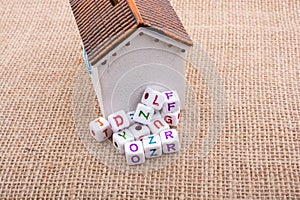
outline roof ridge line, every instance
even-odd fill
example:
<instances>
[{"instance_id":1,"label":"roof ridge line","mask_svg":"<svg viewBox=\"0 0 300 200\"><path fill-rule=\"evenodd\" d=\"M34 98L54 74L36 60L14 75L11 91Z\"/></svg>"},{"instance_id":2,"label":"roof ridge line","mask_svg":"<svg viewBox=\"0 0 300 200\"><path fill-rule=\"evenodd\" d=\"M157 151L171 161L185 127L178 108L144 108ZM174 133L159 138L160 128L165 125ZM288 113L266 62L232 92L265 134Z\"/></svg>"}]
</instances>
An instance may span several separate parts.
<instances>
[{"instance_id":1,"label":"roof ridge line","mask_svg":"<svg viewBox=\"0 0 300 200\"><path fill-rule=\"evenodd\" d=\"M126 0L136 20L138 25L146 25L142 17L141 16L141 15L137 6L134 0Z\"/></svg>"}]
</instances>

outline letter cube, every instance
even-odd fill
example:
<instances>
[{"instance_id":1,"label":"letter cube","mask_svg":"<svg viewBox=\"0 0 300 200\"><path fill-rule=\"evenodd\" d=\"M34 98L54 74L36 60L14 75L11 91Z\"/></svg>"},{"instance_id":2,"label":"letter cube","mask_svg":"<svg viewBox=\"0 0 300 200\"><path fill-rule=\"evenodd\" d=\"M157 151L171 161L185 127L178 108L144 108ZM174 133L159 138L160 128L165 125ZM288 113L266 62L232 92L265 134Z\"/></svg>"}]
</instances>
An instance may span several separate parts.
<instances>
[{"instance_id":1,"label":"letter cube","mask_svg":"<svg viewBox=\"0 0 300 200\"><path fill-rule=\"evenodd\" d=\"M134 137L130 132L128 129L125 129L119 132L114 133L113 136L113 144L114 146L120 154L124 154L125 152L124 147L125 143L129 142L134 141Z\"/></svg>"},{"instance_id":2,"label":"letter cube","mask_svg":"<svg viewBox=\"0 0 300 200\"><path fill-rule=\"evenodd\" d=\"M158 110L154 110L154 113L152 117L152 121L156 119L158 119L162 118L161 114Z\"/></svg>"},{"instance_id":3,"label":"letter cube","mask_svg":"<svg viewBox=\"0 0 300 200\"><path fill-rule=\"evenodd\" d=\"M138 124L140 123L137 123L133 124L133 125L129 127L129 131L131 132L135 139L136 140L140 140L145 136L150 135L150 130L146 125Z\"/></svg>"},{"instance_id":4,"label":"letter cube","mask_svg":"<svg viewBox=\"0 0 300 200\"><path fill-rule=\"evenodd\" d=\"M165 122L168 124L170 125L168 126L177 126L179 122L180 118L180 111L180 110L173 113L163 113L163 117Z\"/></svg>"},{"instance_id":5,"label":"letter cube","mask_svg":"<svg viewBox=\"0 0 300 200\"><path fill-rule=\"evenodd\" d=\"M145 162L145 157L144 152L143 145L141 141L132 141L134 142L129 142L125 144L125 152L126 160L128 165L134 165L141 164Z\"/></svg>"},{"instance_id":6,"label":"letter cube","mask_svg":"<svg viewBox=\"0 0 300 200\"><path fill-rule=\"evenodd\" d=\"M164 95L161 93L157 91L152 89L149 87L147 87L146 90L145 90L141 100L142 103L157 110L160 110L162 107L164 103Z\"/></svg>"},{"instance_id":7,"label":"letter cube","mask_svg":"<svg viewBox=\"0 0 300 200\"><path fill-rule=\"evenodd\" d=\"M163 153L172 153L176 152L180 150L180 144L178 134L176 130L174 129L168 129L160 132L160 137L162 145L163 151Z\"/></svg>"},{"instance_id":8,"label":"letter cube","mask_svg":"<svg viewBox=\"0 0 300 200\"><path fill-rule=\"evenodd\" d=\"M116 132L125 128L129 127L129 121L127 116L124 110L120 110L120 111L114 113L108 116L108 122L110 123L112 131L115 132Z\"/></svg>"},{"instance_id":9,"label":"letter cube","mask_svg":"<svg viewBox=\"0 0 300 200\"><path fill-rule=\"evenodd\" d=\"M100 117L96 119L92 121L91 121L89 125L90 133L93 137L95 140L100 142L104 141L110 137L112 133L112 131L109 123L105 118L101 117Z\"/></svg>"},{"instance_id":10,"label":"letter cube","mask_svg":"<svg viewBox=\"0 0 300 200\"><path fill-rule=\"evenodd\" d=\"M154 109L145 105L144 105L140 103L137 106L133 119L135 122L139 122L139 123L147 125L148 124L151 122L153 114L154 114Z\"/></svg>"},{"instance_id":11,"label":"letter cube","mask_svg":"<svg viewBox=\"0 0 300 200\"><path fill-rule=\"evenodd\" d=\"M156 119L149 123L148 127L149 127L151 132L155 135L155 134L159 134L162 130L165 130L170 128L168 124L165 122L163 118L159 118L161 119Z\"/></svg>"},{"instance_id":12,"label":"letter cube","mask_svg":"<svg viewBox=\"0 0 300 200\"><path fill-rule=\"evenodd\" d=\"M129 122L130 125L134 124L135 122L133 119L133 118L135 111L129 111L131 112L127 112L127 115Z\"/></svg>"},{"instance_id":13,"label":"letter cube","mask_svg":"<svg viewBox=\"0 0 300 200\"><path fill-rule=\"evenodd\" d=\"M180 110L180 101L178 95L176 91L167 91L162 93L165 95L165 100L164 104L163 109L162 108L163 113L172 113L177 111Z\"/></svg>"},{"instance_id":14,"label":"letter cube","mask_svg":"<svg viewBox=\"0 0 300 200\"><path fill-rule=\"evenodd\" d=\"M160 137L159 135L147 135L149 136L145 136L142 141L144 149L146 159L147 158L149 158L158 157L162 155L162 146L161 142Z\"/></svg>"}]
</instances>

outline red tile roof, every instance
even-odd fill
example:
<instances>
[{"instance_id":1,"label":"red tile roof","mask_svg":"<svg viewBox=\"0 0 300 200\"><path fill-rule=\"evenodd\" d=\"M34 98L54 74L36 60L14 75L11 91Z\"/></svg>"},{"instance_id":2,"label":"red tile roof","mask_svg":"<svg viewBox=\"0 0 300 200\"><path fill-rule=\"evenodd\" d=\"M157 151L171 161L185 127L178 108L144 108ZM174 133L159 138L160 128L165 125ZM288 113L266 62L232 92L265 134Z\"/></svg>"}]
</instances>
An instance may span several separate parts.
<instances>
[{"instance_id":1,"label":"red tile roof","mask_svg":"<svg viewBox=\"0 0 300 200\"><path fill-rule=\"evenodd\" d=\"M114 6L112 5L110 0L70 0L71 7L80 32L85 49L90 60L93 64L128 36L139 27L148 27L155 31L159 32L185 44L191 46L192 42L181 22L168 0L120 0L118 4Z\"/></svg>"}]
</instances>

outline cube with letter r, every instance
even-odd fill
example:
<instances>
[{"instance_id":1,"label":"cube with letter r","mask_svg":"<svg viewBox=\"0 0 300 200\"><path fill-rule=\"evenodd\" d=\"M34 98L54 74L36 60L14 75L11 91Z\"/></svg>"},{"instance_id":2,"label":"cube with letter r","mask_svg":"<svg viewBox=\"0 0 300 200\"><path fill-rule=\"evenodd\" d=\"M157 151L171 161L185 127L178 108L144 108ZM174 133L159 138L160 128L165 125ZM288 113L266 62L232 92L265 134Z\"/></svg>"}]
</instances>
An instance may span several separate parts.
<instances>
[{"instance_id":1,"label":"cube with letter r","mask_svg":"<svg viewBox=\"0 0 300 200\"><path fill-rule=\"evenodd\" d=\"M176 130L177 129L168 129L160 132L160 137L162 145L163 153L172 153L176 152L180 150L180 144L178 134Z\"/></svg>"}]
</instances>

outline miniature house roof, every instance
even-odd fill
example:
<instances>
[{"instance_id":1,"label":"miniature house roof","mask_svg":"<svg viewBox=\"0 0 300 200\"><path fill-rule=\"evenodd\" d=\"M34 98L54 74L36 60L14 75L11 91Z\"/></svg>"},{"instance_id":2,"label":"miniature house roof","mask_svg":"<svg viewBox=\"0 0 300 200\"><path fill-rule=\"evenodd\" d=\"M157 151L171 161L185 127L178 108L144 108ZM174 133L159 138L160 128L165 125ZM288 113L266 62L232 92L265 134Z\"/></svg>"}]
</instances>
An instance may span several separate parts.
<instances>
[{"instance_id":1,"label":"miniature house roof","mask_svg":"<svg viewBox=\"0 0 300 200\"><path fill-rule=\"evenodd\" d=\"M188 35L181 22L168 0L88 0L70 0L71 7L81 35L84 47L87 53L89 60L93 64L129 36L137 29L140 27L148 27L153 30L176 40L189 46L192 46L192 41Z\"/></svg>"}]
</instances>

